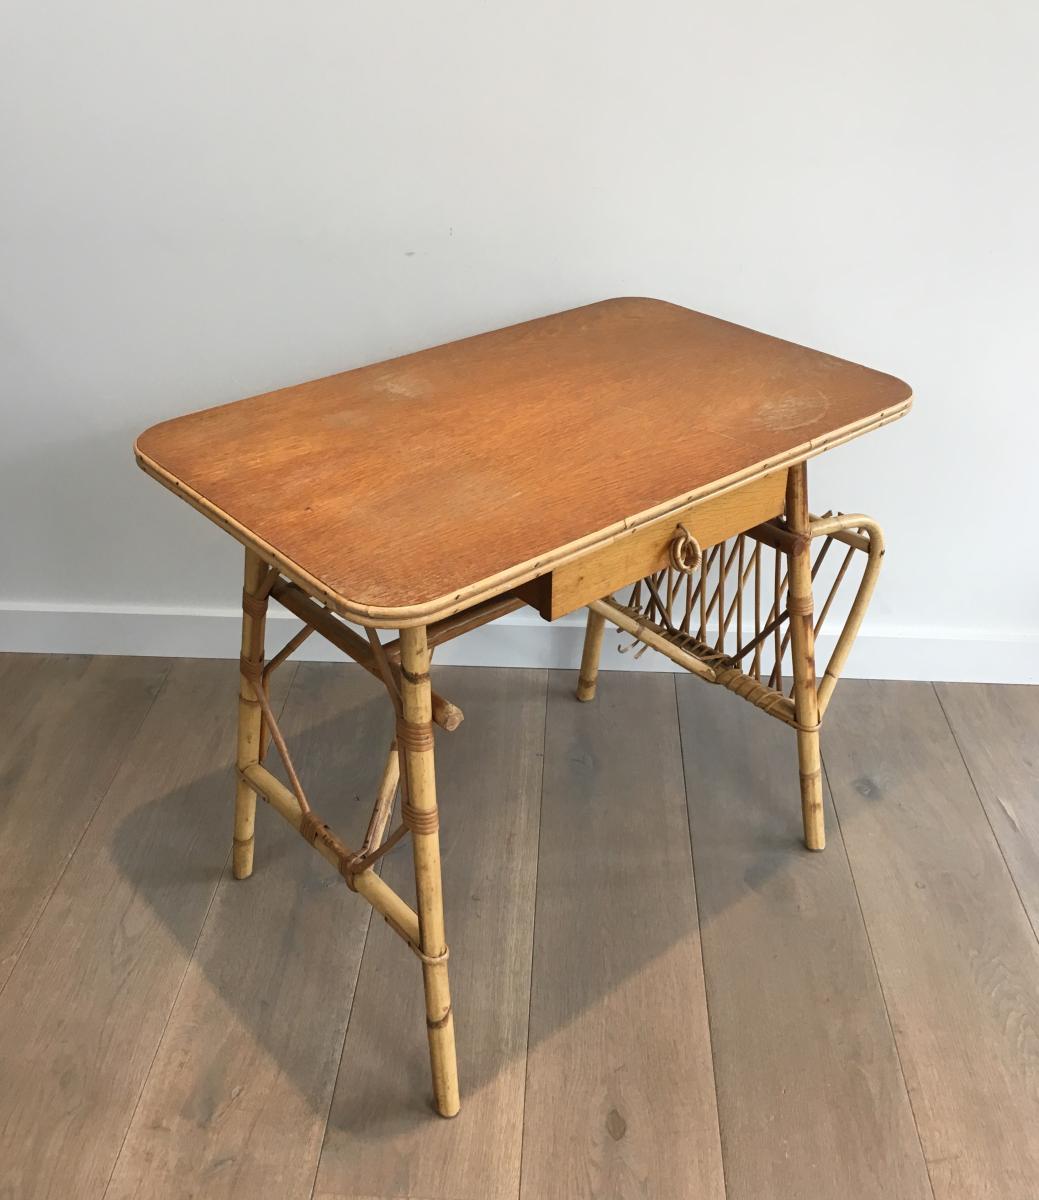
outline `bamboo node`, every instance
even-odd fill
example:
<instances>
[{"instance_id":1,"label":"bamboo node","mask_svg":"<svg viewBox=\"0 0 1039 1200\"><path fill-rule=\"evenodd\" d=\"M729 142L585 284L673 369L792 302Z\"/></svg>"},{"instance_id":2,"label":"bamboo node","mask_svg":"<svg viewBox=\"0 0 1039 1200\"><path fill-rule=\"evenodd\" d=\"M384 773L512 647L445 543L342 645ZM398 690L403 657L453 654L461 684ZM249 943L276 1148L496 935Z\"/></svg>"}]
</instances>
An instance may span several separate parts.
<instances>
[{"instance_id":1,"label":"bamboo node","mask_svg":"<svg viewBox=\"0 0 1039 1200\"><path fill-rule=\"evenodd\" d=\"M813 598L810 594L807 596L797 596L790 594L787 600L787 612L791 615L812 616L814 611Z\"/></svg>"},{"instance_id":2,"label":"bamboo node","mask_svg":"<svg viewBox=\"0 0 1039 1200\"><path fill-rule=\"evenodd\" d=\"M438 807L420 809L415 807L406 800L402 800L401 807L401 818L404 825L412 834L427 835L436 833L439 828L439 812Z\"/></svg>"},{"instance_id":3,"label":"bamboo node","mask_svg":"<svg viewBox=\"0 0 1039 1200\"><path fill-rule=\"evenodd\" d=\"M433 966L446 963L449 957L449 947L446 946L441 954L437 955L430 955L424 952L417 944L408 939L408 944L416 955L424 965Z\"/></svg>"},{"instance_id":4,"label":"bamboo node","mask_svg":"<svg viewBox=\"0 0 1039 1200\"><path fill-rule=\"evenodd\" d=\"M410 683L416 685L422 684L430 681L430 674L427 672L412 672L407 669L402 667L401 672L405 680Z\"/></svg>"},{"instance_id":5,"label":"bamboo node","mask_svg":"<svg viewBox=\"0 0 1039 1200\"><path fill-rule=\"evenodd\" d=\"M398 745L407 750L418 752L427 752L432 751L434 742L432 726L432 722L413 722L402 717L397 719L396 730Z\"/></svg>"},{"instance_id":6,"label":"bamboo node","mask_svg":"<svg viewBox=\"0 0 1039 1200\"><path fill-rule=\"evenodd\" d=\"M437 1020L426 1019L427 1028L431 1030L438 1029L445 1027L451 1018L452 1012L451 1004L448 1006L443 1016Z\"/></svg>"},{"instance_id":7,"label":"bamboo node","mask_svg":"<svg viewBox=\"0 0 1039 1200\"><path fill-rule=\"evenodd\" d=\"M262 657L258 659L254 659L242 654L240 657L240 673L245 678L255 687L259 687L262 681L263 661Z\"/></svg>"}]
</instances>

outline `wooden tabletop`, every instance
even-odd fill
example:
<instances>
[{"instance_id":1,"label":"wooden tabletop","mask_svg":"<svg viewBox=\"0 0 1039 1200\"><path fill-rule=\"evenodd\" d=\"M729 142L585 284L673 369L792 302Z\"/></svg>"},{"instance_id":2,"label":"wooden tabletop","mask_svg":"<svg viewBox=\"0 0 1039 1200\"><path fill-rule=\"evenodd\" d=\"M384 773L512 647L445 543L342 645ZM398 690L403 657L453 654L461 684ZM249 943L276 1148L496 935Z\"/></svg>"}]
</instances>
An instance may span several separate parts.
<instances>
[{"instance_id":1,"label":"wooden tabletop","mask_svg":"<svg viewBox=\"0 0 1039 1200\"><path fill-rule=\"evenodd\" d=\"M435 620L538 575L669 511L810 456L904 415L912 395L906 383L879 372L662 301L626 298L609 300L163 422L139 436L135 453L143 468L345 616L369 625L400 626Z\"/></svg>"}]
</instances>

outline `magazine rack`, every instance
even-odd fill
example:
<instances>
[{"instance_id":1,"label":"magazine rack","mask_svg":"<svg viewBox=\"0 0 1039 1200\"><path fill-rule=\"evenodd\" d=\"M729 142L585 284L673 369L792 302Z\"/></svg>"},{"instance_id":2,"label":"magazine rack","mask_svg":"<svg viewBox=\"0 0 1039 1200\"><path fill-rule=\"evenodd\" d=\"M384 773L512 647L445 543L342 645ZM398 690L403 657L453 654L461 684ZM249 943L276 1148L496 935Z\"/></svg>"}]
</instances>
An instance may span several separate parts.
<instances>
[{"instance_id":1,"label":"magazine rack","mask_svg":"<svg viewBox=\"0 0 1039 1200\"><path fill-rule=\"evenodd\" d=\"M797 731L804 836L807 848L821 851L825 843L818 736L822 719L856 637L875 585L884 551L883 535L875 520L860 514L802 518L803 490L797 469L790 469L786 518L769 521L704 550L682 525L672 537L668 566L636 583L624 604L610 597L591 602L577 696L583 701L593 700L604 625L608 620L643 647L654 649L706 682L719 684ZM815 643L856 556L862 559L858 588L821 676L815 671ZM834 542L844 551L816 615L814 587ZM785 691L784 663L790 661L790 688Z\"/></svg>"}]
</instances>

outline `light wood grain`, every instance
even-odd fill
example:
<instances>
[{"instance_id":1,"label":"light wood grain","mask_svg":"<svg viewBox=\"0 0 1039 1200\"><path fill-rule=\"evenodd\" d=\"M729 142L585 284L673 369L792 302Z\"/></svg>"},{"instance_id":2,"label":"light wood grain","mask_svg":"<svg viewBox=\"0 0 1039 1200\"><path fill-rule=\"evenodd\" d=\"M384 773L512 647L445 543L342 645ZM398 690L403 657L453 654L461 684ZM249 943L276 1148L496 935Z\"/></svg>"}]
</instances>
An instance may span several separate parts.
<instances>
[{"instance_id":1,"label":"light wood grain","mask_svg":"<svg viewBox=\"0 0 1039 1200\"><path fill-rule=\"evenodd\" d=\"M419 963L388 928L376 919L369 934L314 1196L418 1196L431 1200L514 1200L518 1189L538 825L545 715L545 672L447 669L432 674L470 713L461 729L435 741L452 998L462 1034L457 1042L463 1106L453 1121L437 1121L430 1104ZM411 855L404 845L388 855L383 877L406 895L413 894Z\"/></svg>"},{"instance_id":2,"label":"light wood grain","mask_svg":"<svg viewBox=\"0 0 1039 1200\"><path fill-rule=\"evenodd\" d=\"M936 685L937 693L1037 936L1039 936L1039 687L980 684L941 684Z\"/></svg>"},{"instance_id":3,"label":"light wood grain","mask_svg":"<svg viewBox=\"0 0 1039 1200\"><path fill-rule=\"evenodd\" d=\"M6 655L0 682L0 726L5 731L0 747L0 983L2 989L31 930L103 796L166 675L169 664L166 660L75 656Z\"/></svg>"},{"instance_id":4,"label":"light wood grain","mask_svg":"<svg viewBox=\"0 0 1039 1200\"><path fill-rule=\"evenodd\" d=\"M133 745L21 955L0 1001L0 1157L8 1194L22 1200L99 1196L107 1183L226 860L234 741L236 666L227 662L175 662Z\"/></svg>"},{"instance_id":5,"label":"light wood grain","mask_svg":"<svg viewBox=\"0 0 1039 1200\"><path fill-rule=\"evenodd\" d=\"M524 1174L527 1197L719 1197L715 1117L691 1091L716 1076L729 1197L738 1200L887 1196L922 1200L921 1178L878 1008L874 955L938 1200L1035 1200L1039 948L1021 904L1031 900L1036 690L952 685L933 690L920 684L841 684L822 745L840 809L826 856L798 853L788 732L719 690L679 681L714 1058L696 1059L705 1017L684 947L698 928L687 865L681 868L679 745L660 677L612 675L595 706L572 701L573 675L554 675L539 882ZM0 1197L101 1198L125 1137L108 1198L308 1194L357 959L352 915L368 908L263 805L256 878L232 883L226 845L234 735L235 664L178 662L125 757L0 995ZM460 1022L463 1113L453 1122L436 1121L429 1106L419 967L375 916L316 1193L319 1200L512 1200L518 1185L544 710L543 674L433 669L470 710L465 727L436 739L453 991ZM306 667L283 723L322 811L357 842L381 770L390 719L376 685L350 668ZM45 779L51 757L62 771L66 700L94 668L84 660L0 655L0 707L20 779ZM121 660L98 693L100 714L132 707L153 664ZM872 946L857 923L843 843L847 843ZM412 868L402 845L386 862L403 890ZM27 832L3 826L0 855ZM280 700L294 667L274 679ZM216 899L188 967L214 888Z\"/></svg>"},{"instance_id":6,"label":"light wood grain","mask_svg":"<svg viewBox=\"0 0 1039 1200\"><path fill-rule=\"evenodd\" d=\"M522 1193L525 1200L688 1196L714 1200L724 1195L716 1108L673 680L663 675L615 674L592 706L573 702L576 675L553 673L549 696L525 1118Z\"/></svg>"},{"instance_id":7,"label":"light wood grain","mask_svg":"<svg viewBox=\"0 0 1039 1200\"><path fill-rule=\"evenodd\" d=\"M672 516L642 527L557 569L543 580L542 616L552 620L588 603L601 598L667 565L669 547L678 523L682 523L704 549L782 513L784 505L785 472L777 472L677 512Z\"/></svg>"},{"instance_id":8,"label":"light wood grain","mask_svg":"<svg viewBox=\"0 0 1039 1200\"><path fill-rule=\"evenodd\" d=\"M1039 947L931 685L844 681L828 714L824 751L828 778L895 1032L936 1200L1034 1200L1039 1172Z\"/></svg>"},{"instance_id":9,"label":"light wood grain","mask_svg":"<svg viewBox=\"0 0 1039 1200\"><path fill-rule=\"evenodd\" d=\"M681 676L677 682L697 894L710 1013L728 1200L810 1197L814 1200L929 1200L932 1192L844 848L835 834L826 855L810 855L799 848L799 820L789 802L792 749L789 732L731 696Z\"/></svg>"},{"instance_id":10,"label":"light wood grain","mask_svg":"<svg viewBox=\"0 0 1039 1200\"><path fill-rule=\"evenodd\" d=\"M662 301L628 298L610 300L166 422L140 435L136 454L144 469L342 614L371 625L425 624L537 576L581 551L692 502L796 462L895 419L908 409L910 389L898 379Z\"/></svg>"},{"instance_id":11,"label":"light wood grain","mask_svg":"<svg viewBox=\"0 0 1039 1200\"><path fill-rule=\"evenodd\" d=\"M203 1196L210 1200L291 1200L310 1197L371 909L348 891L335 871L305 846L286 823L261 802L257 818L261 848L254 880L246 882L224 877L160 1047L105 1200L177 1200ZM306 664L300 667L280 722L311 799L346 838L358 845L367 820L367 802L378 785L381 764L370 749L384 740L391 725L383 691L360 667Z\"/></svg>"}]
</instances>

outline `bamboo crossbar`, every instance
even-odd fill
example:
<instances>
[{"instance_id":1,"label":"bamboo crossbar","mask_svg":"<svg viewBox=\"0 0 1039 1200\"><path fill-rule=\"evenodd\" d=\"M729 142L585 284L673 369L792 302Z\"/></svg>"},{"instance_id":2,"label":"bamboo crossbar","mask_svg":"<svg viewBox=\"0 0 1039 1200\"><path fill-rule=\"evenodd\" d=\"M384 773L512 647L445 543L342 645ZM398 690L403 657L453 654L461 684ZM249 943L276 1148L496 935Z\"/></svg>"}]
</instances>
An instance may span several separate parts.
<instances>
[{"instance_id":1,"label":"bamboo crossbar","mask_svg":"<svg viewBox=\"0 0 1039 1200\"><path fill-rule=\"evenodd\" d=\"M776 518L746 531L746 535L784 553L791 554L801 535L812 540L823 535L868 553L869 539L856 532L862 526L878 529L876 522L862 514L847 514L829 515L822 517L812 515L807 534L796 535L788 529L782 518Z\"/></svg>"},{"instance_id":2,"label":"bamboo crossbar","mask_svg":"<svg viewBox=\"0 0 1039 1200\"><path fill-rule=\"evenodd\" d=\"M446 618L427 627L427 642L430 649L445 643L525 606L525 601L513 595L502 595L483 602L465 611ZM385 649L390 659L400 659L400 642L399 638L385 644Z\"/></svg>"},{"instance_id":3,"label":"bamboo crossbar","mask_svg":"<svg viewBox=\"0 0 1039 1200\"><path fill-rule=\"evenodd\" d=\"M269 593L273 599L377 678L382 678L372 650L366 639L357 634L295 584L283 579L273 585ZM456 730L465 718L461 708L434 692L432 700L434 722L446 731Z\"/></svg>"},{"instance_id":4,"label":"bamboo crossbar","mask_svg":"<svg viewBox=\"0 0 1039 1200\"><path fill-rule=\"evenodd\" d=\"M720 652L689 634L672 633L609 598L605 598L588 606L592 611L706 681L725 687L795 728L797 723L791 700L734 667Z\"/></svg>"},{"instance_id":5,"label":"bamboo crossbar","mask_svg":"<svg viewBox=\"0 0 1039 1200\"><path fill-rule=\"evenodd\" d=\"M350 874L347 865L357 857L325 826L321 837L311 842L317 852L346 877L354 890L365 898L415 950L421 945L417 913L370 868ZM301 831L303 813L293 792L259 763L242 769L240 773L248 785L266 800L297 832Z\"/></svg>"},{"instance_id":6,"label":"bamboo crossbar","mask_svg":"<svg viewBox=\"0 0 1039 1200\"><path fill-rule=\"evenodd\" d=\"M305 810L300 806L296 795L260 763L241 769L241 775L298 833L301 829ZM346 863L355 856L348 847L330 834L328 838L314 843L315 849L337 869L344 868Z\"/></svg>"},{"instance_id":7,"label":"bamboo crossbar","mask_svg":"<svg viewBox=\"0 0 1039 1200\"><path fill-rule=\"evenodd\" d=\"M265 683L270 675L291 656L293 652L297 649L316 631L312 626L304 625L278 652L267 661L263 669L262 675Z\"/></svg>"},{"instance_id":8,"label":"bamboo crossbar","mask_svg":"<svg viewBox=\"0 0 1039 1200\"><path fill-rule=\"evenodd\" d=\"M588 605L589 609L678 664L709 682L716 682L715 672L693 654L683 649L670 640L666 631L655 628L647 618L637 616L610 598L603 598Z\"/></svg>"},{"instance_id":9,"label":"bamboo crossbar","mask_svg":"<svg viewBox=\"0 0 1039 1200\"><path fill-rule=\"evenodd\" d=\"M822 517L813 517L810 526L810 537L814 539L821 536L830 537L858 550L869 553L872 538L882 537L879 525L872 519L863 514L839 514ZM864 528L871 531L865 536L861 533Z\"/></svg>"}]
</instances>

